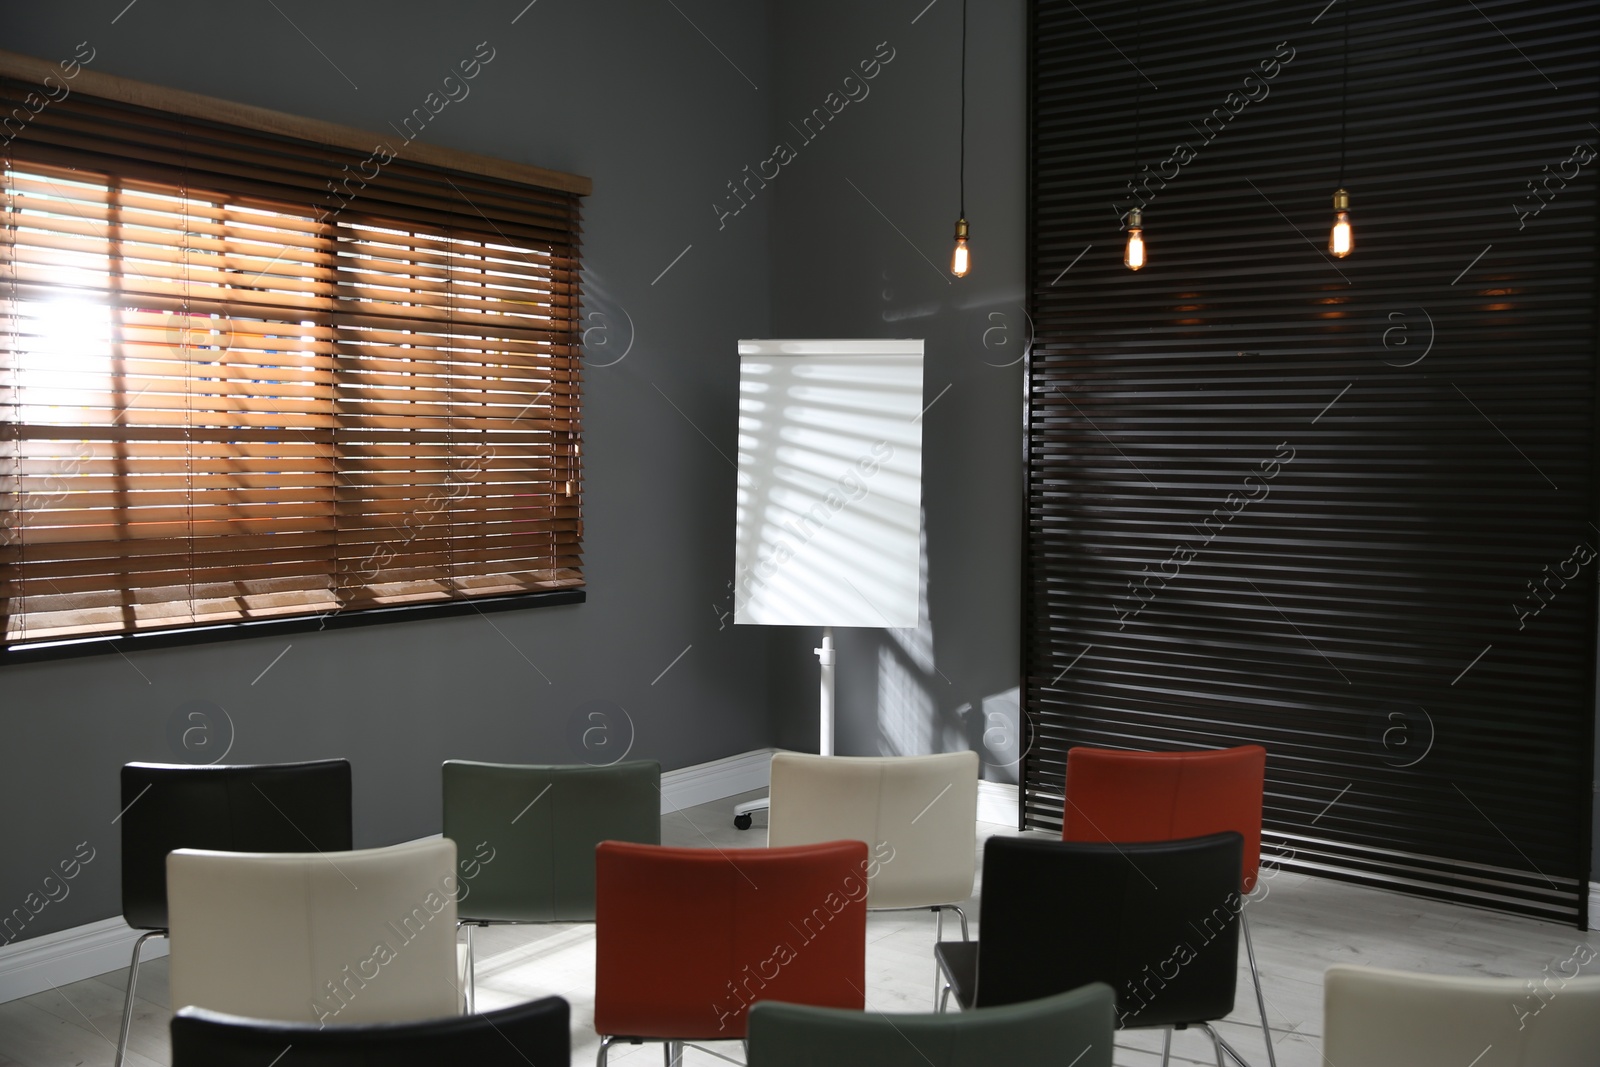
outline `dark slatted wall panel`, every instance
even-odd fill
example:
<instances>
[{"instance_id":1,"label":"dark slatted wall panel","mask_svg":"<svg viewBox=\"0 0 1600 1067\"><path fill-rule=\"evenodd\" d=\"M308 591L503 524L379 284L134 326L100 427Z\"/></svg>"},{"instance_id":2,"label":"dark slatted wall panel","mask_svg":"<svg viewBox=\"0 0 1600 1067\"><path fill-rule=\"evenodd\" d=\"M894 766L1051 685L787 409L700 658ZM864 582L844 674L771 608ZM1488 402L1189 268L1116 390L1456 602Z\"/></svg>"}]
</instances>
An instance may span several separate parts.
<instances>
[{"instance_id":1,"label":"dark slatted wall panel","mask_svg":"<svg viewBox=\"0 0 1600 1067\"><path fill-rule=\"evenodd\" d=\"M1031 39L1031 306L1037 334L1028 376L1025 688L1032 743L1024 765L1023 824L1059 828L1066 749L1077 744L1139 749L1207 748L1255 741L1268 747L1267 839L1289 868L1571 922L1582 921L1589 849L1596 634L1594 435L1596 330L1596 171L1600 169L1600 6L1590 2L1365 2L1349 11L1348 173L1356 252L1342 261L1326 254L1338 169L1345 4L1224 3L1035 0ZM1136 150L1155 178L1140 187L1150 265L1136 274L1123 268L1120 213L1131 205Z\"/></svg>"}]
</instances>

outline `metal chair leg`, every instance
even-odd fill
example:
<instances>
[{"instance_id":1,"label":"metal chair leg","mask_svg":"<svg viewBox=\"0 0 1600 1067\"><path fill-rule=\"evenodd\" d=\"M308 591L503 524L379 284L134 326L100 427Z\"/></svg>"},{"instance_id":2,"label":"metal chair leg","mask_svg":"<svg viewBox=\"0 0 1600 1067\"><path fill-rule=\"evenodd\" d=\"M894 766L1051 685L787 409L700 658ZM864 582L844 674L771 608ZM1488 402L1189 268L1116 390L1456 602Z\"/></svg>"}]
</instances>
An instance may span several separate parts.
<instances>
[{"instance_id":1,"label":"metal chair leg","mask_svg":"<svg viewBox=\"0 0 1600 1067\"><path fill-rule=\"evenodd\" d=\"M953 904L935 906L931 909L934 913L936 918L936 944L943 940L943 913L946 908L955 911L960 919L961 927L961 938L963 942L970 941L968 923L964 910L960 906ZM935 965L935 999L939 996L941 976L939 965L936 958ZM940 1007L938 1011L943 1011L944 1007Z\"/></svg>"},{"instance_id":2,"label":"metal chair leg","mask_svg":"<svg viewBox=\"0 0 1600 1067\"><path fill-rule=\"evenodd\" d=\"M611 1044L616 1040L615 1036L602 1036L597 1056L596 1067L607 1067L608 1059L608 1051Z\"/></svg>"},{"instance_id":3,"label":"metal chair leg","mask_svg":"<svg viewBox=\"0 0 1600 1067\"><path fill-rule=\"evenodd\" d=\"M683 1057L684 1043L680 1041L668 1041L664 1043L665 1067L681 1067Z\"/></svg>"},{"instance_id":4,"label":"metal chair leg","mask_svg":"<svg viewBox=\"0 0 1600 1067\"><path fill-rule=\"evenodd\" d=\"M1241 908L1239 913L1245 940L1248 960L1254 984L1269 1061L1269 1067L1276 1067L1274 1042L1271 1034L1260 976L1254 952L1247 909Z\"/></svg>"},{"instance_id":5,"label":"metal chair leg","mask_svg":"<svg viewBox=\"0 0 1600 1067\"><path fill-rule=\"evenodd\" d=\"M115 1055L114 1067L122 1067L131 1030L136 983L140 960L141 951L145 941L153 937L166 937L166 930L154 930L142 934L135 942L133 946L120 1036Z\"/></svg>"},{"instance_id":6,"label":"metal chair leg","mask_svg":"<svg viewBox=\"0 0 1600 1067\"><path fill-rule=\"evenodd\" d=\"M1162 1067L1168 1067L1170 1058L1170 1050L1173 1033L1173 1028L1169 1026L1164 1028L1164 1041L1162 1057Z\"/></svg>"},{"instance_id":7,"label":"metal chair leg","mask_svg":"<svg viewBox=\"0 0 1600 1067\"><path fill-rule=\"evenodd\" d=\"M966 914L960 904L938 904L933 907L933 940L935 945L944 940L944 909L949 909L956 913L962 922L962 941L971 941L971 937L966 934ZM934 957L933 966L933 999L939 1001L939 959ZM943 1007L938 1011L944 1011Z\"/></svg>"},{"instance_id":8,"label":"metal chair leg","mask_svg":"<svg viewBox=\"0 0 1600 1067\"><path fill-rule=\"evenodd\" d=\"M466 928L467 962L467 1014L475 1014L475 952L473 931L475 924L467 923Z\"/></svg>"},{"instance_id":9,"label":"metal chair leg","mask_svg":"<svg viewBox=\"0 0 1600 1067\"><path fill-rule=\"evenodd\" d=\"M1241 1067L1252 1067L1233 1046L1224 1038L1218 1033L1215 1038L1220 1044L1223 1052L1224 1052Z\"/></svg>"},{"instance_id":10,"label":"metal chair leg","mask_svg":"<svg viewBox=\"0 0 1600 1067\"><path fill-rule=\"evenodd\" d=\"M1216 1067L1224 1067L1223 1051L1225 1043L1218 1032L1208 1023L1198 1023L1212 1038L1216 1060Z\"/></svg>"}]
</instances>

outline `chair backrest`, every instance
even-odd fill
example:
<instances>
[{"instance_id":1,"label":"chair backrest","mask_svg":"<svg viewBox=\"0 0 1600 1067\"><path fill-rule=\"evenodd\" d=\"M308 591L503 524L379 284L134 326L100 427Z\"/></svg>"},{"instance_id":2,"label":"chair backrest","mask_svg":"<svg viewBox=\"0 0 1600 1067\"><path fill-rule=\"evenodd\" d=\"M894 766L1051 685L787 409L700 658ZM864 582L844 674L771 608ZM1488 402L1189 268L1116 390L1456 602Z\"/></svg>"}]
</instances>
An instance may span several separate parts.
<instances>
[{"instance_id":1,"label":"chair backrest","mask_svg":"<svg viewBox=\"0 0 1600 1067\"><path fill-rule=\"evenodd\" d=\"M567 1067L570 1062L569 1005L561 997L550 997L492 1012L408 1022L357 1025L333 1024L320 1028L313 1024L276 1022L224 1014L190 1007L180 1010L171 1022L172 1067L366 1067L438 1067L443 1064L468 1064L483 1067Z\"/></svg>"},{"instance_id":2,"label":"chair backrest","mask_svg":"<svg viewBox=\"0 0 1600 1067\"><path fill-rule=\"evenodd\" d=\"M280 764L199 766L134 763L123 765L121 776L122 913L131 927L162 930L167 927L166 855L177 848L190 848L240 852L347 851L352 847L351 770L345 759Z\"/></svg>"},{"instance_id":3,"label":"chair backrest","mask_svg":"<svg viewBox=\"0 0 1600 1067\"><path fill-rule=\"evenodd\" d=\"M867 846L858 840L783 848L720 850L603 842L597 850L595 1029L603 1035L698 1040L743 1038L749 1003L765 999L860 1010L864 1007Z\"/></svg>"},{"instance_id":4,"label":"chair backrest","mask_svg":"<svg viewBox=\"0 0 1600 1067\"><path fill-rule=\"evenodd\" d=\"M1344 965L1328 968L1325 977L1324 1058L1333 1064L1366 1067L1527 1067L1591 1067L1600 1062L1600 976L1581 976L1578 969L1595 955L1583 945L1567 959L1526 978L1456 977Z\"/></svg>"},{"instance_id":5,"label":"chair backrest","mask_svg":"<svg viewBox=\"0 0 1600 1067\"><path fill-rule=\"evenodd\" d=\"M749 1067L884 1067L988 1067L995 1064L1071 1064L1075 1067L1111 1067L1115 1021L1112 990L1097 982L1065 993L1012 1005L938 1014L892 1014L811 1007L768 1001L751 1007L747 1059Z\"/></svg>"},{"instance_id":6,"label":"chair backrest","mask_svg":"<svg viewBox=\"0 0 1600 1067\"><path fill-rule=\"evenodd\" d=\"M1232 830L1244 837L1242 872L1243 892L1249 893L1255 886L1259 864L1266 751L1257 744L1219 750L1172 752L1136 752L1077 747L1068 750L1065 803L1062 836L1066 841L1139 842L1193 837Z\"/></svg>"},{"instance_id":7,"label":"chair backrest","mask_svg":"<svg viewBox=\"0 0 1600 1067\"><path fill-rule=\"evenodd\" d=\"M633 761L607 766L546 766L498 764L452 760L442 764L444 836L457 842L464 878L458 909L461 918L512 921L586 921L594 919L595 846L604 839L659 844L661 800L659 762Z\"/></svg>"},{"instance_id":8,"label":"chair backrest","mask_svg":"<svg viewBox=\"0 0 1600 1067\"><path fill-rule=\"evenodd\" d=\"M170 1003L176 1008L191 1006L257 1018L316 1024L402 1021L456 1014L460 1009L456 972L456 848L448 839L430 839L381 848L345 852L257 854L179 850L168 857Z\"/></svg>"},{"instance_id":9,"label":"chair backrest","mask_svg":"<svg viewBox=\"0 0 1600 1067\"><path fill-rule=\"evenodd\" d=\"M1071 843L1035 838L992 837L985 843L976 1006L1015 1003L1068 990L1099 980L1116 992L1119 1026L1142 1027L1220 1019L1233 1009L1237 957L1241 836L1229 832L1176 841L1118 844Z\"/></svg>"},{"instance_id":10,"label":"chair backrest","mask_svg":"<svg viewBox=\"0 0 1600 1067\"><path fill-rule=\"evenodd\" d=\"M874 865L868 899L869 907L917 907L965 901L972 893L976 862L976 817L979 758L973 751L910 757L845 757L783 752L772 756L768 843L777 847L844 839L861 840L869 845Z\"/></svg>"}]
</instances>

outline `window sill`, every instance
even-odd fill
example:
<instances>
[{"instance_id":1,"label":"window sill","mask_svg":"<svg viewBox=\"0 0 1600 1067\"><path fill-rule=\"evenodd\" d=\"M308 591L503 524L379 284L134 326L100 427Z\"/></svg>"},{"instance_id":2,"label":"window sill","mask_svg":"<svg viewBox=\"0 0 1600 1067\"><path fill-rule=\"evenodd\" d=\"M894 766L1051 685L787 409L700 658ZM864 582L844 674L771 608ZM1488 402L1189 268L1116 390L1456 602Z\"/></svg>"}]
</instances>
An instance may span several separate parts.
<instances>
[{"instance_id":1,"label":"window sill","mask_svg":"<svg viewBox=\"0 0 1600 1067\"><path fill-rule=\"evenodd\" d=\"M197 645L236 639L266 637L420 620L533 609L586 602L586 589L578 588L361 610L328 614L207 625L108 637L67 638L12 645L0 655L0 666L112 653L126 654L151 649Z\"/></svg>"}]
</instances>

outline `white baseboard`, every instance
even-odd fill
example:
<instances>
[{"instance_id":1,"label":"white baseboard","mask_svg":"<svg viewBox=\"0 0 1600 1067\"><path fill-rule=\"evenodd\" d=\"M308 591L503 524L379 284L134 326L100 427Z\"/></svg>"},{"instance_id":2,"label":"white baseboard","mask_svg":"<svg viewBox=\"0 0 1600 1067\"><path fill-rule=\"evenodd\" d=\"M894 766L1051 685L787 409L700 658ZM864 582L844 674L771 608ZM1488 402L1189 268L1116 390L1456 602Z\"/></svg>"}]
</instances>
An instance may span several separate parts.
<instances>
[{"instance_id":1,"label":"white baseboard","mask_svg":"<svg viewBox=\"0 0 1600 1067\"><path fill-rule=\"evenodd\" d=\"M128 966L133 943L141 933L129 927L121 917L116 917L0 946L0 1004ZM770 780L770 759L773 749L767 748L663 773L662 780L662 814L767 787ZM145 944L142 959L152 959L167 955L168 945L164 938L155 938Z\"/></svg>"},{"instance_id":2,"label":"white baseboard","mask_svg":"<svg viewBox=\"0 0 1600 1067\"><path fill-rule=\"evenodd\" d=\"M662 773L662 814L755 790L768 788L770 781L770 762L774 749L764 748L717 760Z\"/></svg>"},{"instance_id":3,"label":"white baseboard","mask_svg":"<svg viewBox=\"0 0 1600 1067\"><path fill-rule=\"evenodd\" d=\"M997 823L1014 829L1018 823L1019 787L1015 784L980 781L978 787L978 810L977 817L980 822Z\"/></svg>"},{"instance_id":4,"label":"white baseboard","mask_svg":"<svg viewBox=\"0 0 1600 1067\"><path fill-rule=\"evenodd\" d=\"M133 944L142 932L133 929L119 916L13 943L0 948L0 1003L129 966ZM142 960L154 959L167 955L168 943L165 938L153 938L144 945Z\"/></svg>"}]
</instances>

